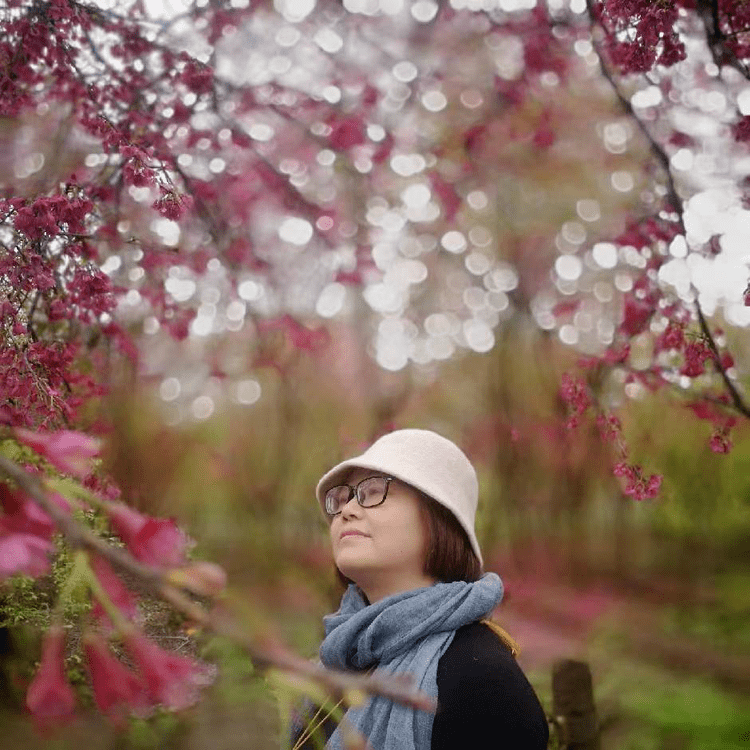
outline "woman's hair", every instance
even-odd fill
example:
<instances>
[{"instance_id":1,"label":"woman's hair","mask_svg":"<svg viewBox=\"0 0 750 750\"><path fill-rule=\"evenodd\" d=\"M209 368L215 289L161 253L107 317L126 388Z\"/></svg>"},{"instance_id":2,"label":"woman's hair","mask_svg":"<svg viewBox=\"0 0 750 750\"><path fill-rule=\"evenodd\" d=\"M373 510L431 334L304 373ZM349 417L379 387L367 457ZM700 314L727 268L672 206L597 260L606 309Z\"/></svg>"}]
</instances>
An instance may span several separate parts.
<instances>
[{"instance_id":1,"label":"woman's hair","mask_svg":"<svg viewBox=\"0 0 750 750\"><path fill-rule=\"evenodd\" d=\"M420 496L420 507L422 518L426 525L426 555L423 573L439 582L467 581L472 583L482 577L482 567L472 548L467 534L455 517L452 512L426 494L410 485L406 485ZM336 566L336 576L345 588L352 581L342 574Z\"/></svg>"}]
</instances>

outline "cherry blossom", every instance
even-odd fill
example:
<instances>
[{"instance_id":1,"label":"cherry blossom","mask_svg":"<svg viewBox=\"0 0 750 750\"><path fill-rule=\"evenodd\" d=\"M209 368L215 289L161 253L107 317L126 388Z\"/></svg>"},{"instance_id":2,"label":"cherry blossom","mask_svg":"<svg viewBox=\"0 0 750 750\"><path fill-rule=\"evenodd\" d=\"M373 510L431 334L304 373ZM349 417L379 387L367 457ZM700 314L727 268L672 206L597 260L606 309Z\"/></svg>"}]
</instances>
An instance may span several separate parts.
<instances>
[{"instance_id":1,"label":"cherry blossom","mask_svg":"<svg viewBox=\"0 0 750 750\"><path fill-rule=\"evenodd\" d=\"M111 503L107 509L110 520L115 531L125 543L132 555L142 562L156 566L179 567L184 561L184 556L190 540L172 519L159 519L144 515L122 503Z\"/></svg>"},{"instance_id":2,"label":"cherry blossom","mask_svg":"<svg viewBox=\"0 0 750 750\"><path fill-rule=\"evenodd\" d=\"M135 661L139 672L145 681L149 697L154 703L175 710L182 709L194 704L198 699L200 689L213 681L214 671L210 666L188 657L165 651L147 638L139 631L130 629L124 635L125 646Z\"/></svg>"},{"instance_id":3,"label":"cherry blossom","mask_svg":"<svg viewBox=\"0 0 750 750\"><path fill-rule=\"evenodd\" d=\"M73 717L76 701L72 688L66 678L64 661L65 631L61 625L53 625L46 631L42 645L42 655L39 667L28 689L26 697L26 706L38 722L44 725L62 723Z\"/></svg>"},{"instance_id":4,"label":"cherry blossom","mask_svg":"<svg viewBox=\"0 0 750 750\"><path fill-rule=\"evenodd\" d=\"M99 634L89 631L83 637L83 646L88 671L91 677L95 704L102 713L115 720L121 721L131 714L144 715L148 712L149 702L144 681L115 657L105 640Z\"/></svg>"},{"instance_id":5,"label":"cherry blossom","mask_svg":"<svg viewBox=\"0 0 750 750\"><path fill-rule=\"evenodd\" d=\"M36 451L62 473L71 475L82 479L92 471L92 459L100 454L100 441L83 433L67 430L48 433L39 433L20 427L15 430L16 437L23 443Z\"/></svg>"}]
</instances>

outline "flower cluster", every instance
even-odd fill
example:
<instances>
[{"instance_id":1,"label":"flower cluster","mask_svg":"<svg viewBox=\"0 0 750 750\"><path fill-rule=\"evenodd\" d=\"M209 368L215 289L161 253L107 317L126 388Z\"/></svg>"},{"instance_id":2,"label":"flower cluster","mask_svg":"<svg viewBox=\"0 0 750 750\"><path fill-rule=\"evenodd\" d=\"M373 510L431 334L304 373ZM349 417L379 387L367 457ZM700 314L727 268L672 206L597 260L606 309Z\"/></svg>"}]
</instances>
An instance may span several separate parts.
<instances>
[{"instance_id":1,"label":"flower cluster","mask_svg":"<svg viewBox=\"0 0 750 750\"><path fill-rule=\"evenodd\" d=\"M183 709L197 702L200 688L212 683L216 671L209 665L192 658L164 650L149 639L135 627L127 625L122 636L127 651L136 666L134 670L125 665L114 653L107 639L95 631L87 630L83 637L83 650L97 708L113 721L120 723L130 715L145 716L158 706L173 710ZM27 692L26 705L36 721L44 727L65 722L73 717L76 707L76 696L65 674L65 630L59 623L48 628L43 640L41 661Z\"/></svg>"},{"instance_id":2,"label":"flower cluster","mask_svg":"<svg viewBox=\"0 0 750 750\"><path fill-rule=\"evenodd\" d=\"M0 516L0 581L20 573L36 578L49 572L51 556L54 550L52 538L56 528L49 516L30 498L18 490L12 490L5 484L0 484L0 506L3 512ZM62 511L69 512L69 504L61 495L53 494L50 498Z\"/></svg>"},{"instance_id":3,"label":"flower cluster","mask_svg":"<svg viewBox=\"0 0 750 750\"><path fill-rule=\"evenodd\" d=\"M592 403L588 387L583 379L572 377L569 373L564 373L562 377L562 382L560 390L560 394L563 401L567 406L569 410L569 416L566 424L569 429L573 429L578 425L581 415L583 415Z\"/></svg>"},{"instance_id":4,"label":"flower cluster","mask_svg":"<svg viewBox=\"0 0 750 750\"><path fill-rule=\"evenodd\" d=\"M685 46L676 29L679 11L678 3L654 3L647 0L604 0L595 4L596 14L607 35L607 48L610 58L622 74L646 73L656 65L671 66L686 58Z\"/></svg>"},{"instance_id":5,"label":"flower cluster","mask_svg":"<svg viewBox=\"0 0 750 750\"><path fill-rule=\"evenodd\" d=\"M621 462L616 464L613 470L615 476L622 477L625 481L624 493L638 501L646 499L652 499L658 495L662 484L663 477L655 474L646 475L643 470L639 465L632 465L625 462Z\"/></svg>"},{"instance_id":6,"label":"flower cluster","mask_svg":"<svg viewBox=\"0 0 750 750\"><path fill-rule=\"evenodd\" d=\"M195 703L200 688L213 680L214 669L192 658L164 651L142 632L138 599L101 553L78 551L70 575L69 591L84 585L90 592L93 604L84 632L83 649L98 710L118 722L130 714L144 715L157 706L178 710ZM161 572L170 584L208 597L219 593L227 582L220 567L207 562L189 562L186 558L188 539L172 520L154 518L138 512L117 501L89 494L88 498L109 518L112 528L133 558ZM0 581L20 573L36 578L49 572L54 548L53 537L58 528L38 502L20 490L0 482ZM70 718L75 710L75 695L65 676L64 657L65 632L59 613L44 637L41 662L27 693L27 706L39 724L56 723ZM14 433L18 441L33 450L61 473L80 479L89 479L100 448L98 441L80 433L69 431L42 434L18 427ZM116 657L108 640L120 639L137 669L132 670ZM56 493L47 493L47 497L62 513L71 514L71 502Z\"/></svg>"}]
</instances>

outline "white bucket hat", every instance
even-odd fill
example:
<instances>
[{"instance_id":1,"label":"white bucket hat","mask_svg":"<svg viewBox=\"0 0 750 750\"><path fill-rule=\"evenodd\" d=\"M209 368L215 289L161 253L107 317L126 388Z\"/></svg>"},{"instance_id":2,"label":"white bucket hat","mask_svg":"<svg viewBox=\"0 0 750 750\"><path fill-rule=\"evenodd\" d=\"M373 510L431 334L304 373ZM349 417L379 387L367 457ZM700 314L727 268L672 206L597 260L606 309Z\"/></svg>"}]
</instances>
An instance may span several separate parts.
<instances>
[{"instance_id":1,"label":"white bucket hat","mask_svg":"<svg viewBox=\"0 0 750 750\"><path fill-rule=\"evenodd\" d=\"M363 454L343 461L327 472L317 484L316 493L321 509L325 515L325 494L328 489L344 482L349 471L354 468L372 469L394 477L421 491L451 511L467 534L473 550L481 565L483 561L474 529L475 515L478 502L478 483L476 473L470 461L457 445L446 438L432 431L419 429L401 429L384 435L374 442Z\"/></svg>"}]
</instances>

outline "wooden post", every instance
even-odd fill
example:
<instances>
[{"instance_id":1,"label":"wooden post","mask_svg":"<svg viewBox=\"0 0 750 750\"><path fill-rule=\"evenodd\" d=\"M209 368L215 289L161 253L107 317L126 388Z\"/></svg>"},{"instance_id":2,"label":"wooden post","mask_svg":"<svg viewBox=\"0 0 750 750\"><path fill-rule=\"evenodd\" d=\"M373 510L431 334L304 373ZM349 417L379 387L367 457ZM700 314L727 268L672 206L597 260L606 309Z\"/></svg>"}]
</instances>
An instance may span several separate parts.
<instances>
[{"instance_id":1,"label":"wooden post","mask_svg":"<svg viewBox=\"0 0 750 750\"><path fill-rule=\"evenodd\" d=\"M552 682L553 704L552 719L558 730L562 746L568 750L600 750L600 731L594 702L591 671L585 662L565 659L555 662L553 666Z\"/></svg>"}]
</instances>

